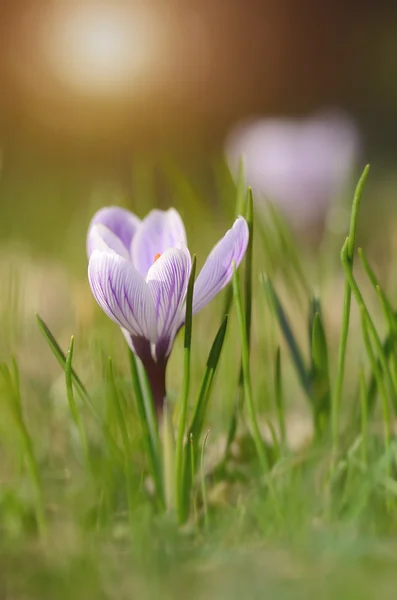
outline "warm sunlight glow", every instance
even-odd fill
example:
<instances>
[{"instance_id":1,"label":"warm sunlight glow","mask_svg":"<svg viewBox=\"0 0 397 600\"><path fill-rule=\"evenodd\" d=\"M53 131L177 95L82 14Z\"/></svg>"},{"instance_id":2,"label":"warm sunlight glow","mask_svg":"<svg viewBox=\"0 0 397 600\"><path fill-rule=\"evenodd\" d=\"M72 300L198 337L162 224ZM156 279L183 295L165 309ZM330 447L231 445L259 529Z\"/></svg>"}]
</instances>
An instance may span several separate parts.
<instances>
[{"instance_id":1,"label":"warm sunlight glow","mask_svg":"<svg viewBox=\"0 0 397 600\"><path fill-rule=\"evenodd\" d=\"M140 5L136 6L120 5L110 5L72 3L68 6L54 10L44 37L45 54L55 77L65 85L79 88L83 92L113 91L130 86L151 68L158 38L158 30L153 14Z\"/></svg>"}]
</instances>

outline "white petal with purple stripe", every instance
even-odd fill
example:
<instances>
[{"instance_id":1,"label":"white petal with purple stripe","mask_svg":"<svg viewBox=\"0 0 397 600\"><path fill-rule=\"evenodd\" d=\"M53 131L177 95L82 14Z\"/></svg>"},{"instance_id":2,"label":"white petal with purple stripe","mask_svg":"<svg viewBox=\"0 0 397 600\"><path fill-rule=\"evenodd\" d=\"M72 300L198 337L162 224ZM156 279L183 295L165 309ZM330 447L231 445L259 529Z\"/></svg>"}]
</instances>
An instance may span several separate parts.
<instances>
[{"instance_id":1,"label":"white petal with purple stripe","mask_svg":"<svg viewBox=\"0 0 397 600\"><path fill-rule=\"evenodd\" d=\"M107 251L113 251L128 260L130 259L128 251L118 237L107 227L101 224L96 224L90 228L87 238L87 255L90 257L94 250Z\"/></svg>"},{"instance_id":2,"label":"white petal with purple stripe","mask_svg":"<svg viewBox=\"0 0 397 600\"><path fill-rule=\"evenodd\" d=\"M142 222L135 235L132 241L131 250L131 254L132 262L143 277L146 277L150 268L153 264L155 256L159 254L163 254L168 249L177 247L181 243L186 244L186 235L184 225L178 212L174 209L163 211L155 209L151 211Z\"/></svg>"},{"instance_id":3,"label":"white petal with purple stripe","mask_svg":"<svg viewBox=\"0 0 397 600\"><path fill-rule=\"evenodd\" d=\"M124 328L134 336L143 337L155 343L156 338L156 315L151 293L148 285L131 263L121 256L113 252L104 252L95 249L89 261L88 272L89 282L95 299L107 315L120 326Z\"/></svg>"},{"instance_id":4,"label":"white petal with purple stripe","mask_svg":"<svg viewBox=\"0 0 397 600\"><path fill-rule=\"evenodd\" d=\"M171 248L165 251L161 256L151 267L148 272L147 281L149 287L152 294L157 320L157 343L166 354L168 352L179 326L184 305L191 268L191 256L185 244L181 244L176 248Z\"/></svg>"},{"instance_id":5,"label":"white petal with purple stripe","mask_svg":"<svg viewBox=\"0 0 397 600\"><path fill-rule=\"evenodd\" d=\"M108 206L110 207L105 207L96 212L91 221L89 227L89 234L93 225L104 225L119 239L129 253L130 248L132 241L137 229L141 224L141 220L128 210L117 206ZM88 245L87 246L87 251L89 257L90 255Z\"/></svg>"},{"instance_id":6,"label":"white petal with purple stripe","mask_svg":"<svg viewBox=\"0 0 397 600\"><path fill-rule=\"evenodd\" d=\"M194 287L193 308L193 313L196 314L207 304L225 287L232 277L233 271L233 261L238 267L245 253L248 244L249 232L246 220L242 217L238 217L233 226L215 246L210 253L205 263L198 276Z\"/></svg>"}]
</instances>

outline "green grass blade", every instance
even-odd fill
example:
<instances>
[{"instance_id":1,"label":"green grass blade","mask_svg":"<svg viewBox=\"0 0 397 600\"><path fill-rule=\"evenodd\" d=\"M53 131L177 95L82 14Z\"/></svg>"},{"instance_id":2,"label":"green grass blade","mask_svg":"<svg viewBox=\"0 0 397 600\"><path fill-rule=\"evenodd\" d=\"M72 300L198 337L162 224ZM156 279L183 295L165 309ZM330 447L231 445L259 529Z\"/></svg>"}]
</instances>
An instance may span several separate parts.
<instances>
[{"instance_id":1,"label":"green grass blade","mask_svg":"<svg viewBox=\"0 0 397 600\"><path fill-rule=\"evenodd\" d=\"M349 283L345 280L342 323L338 354L338 364L334 390L332 396L331 417L332 439L334 459L337 456L339 447L339 415L345 368L347 343L350 318L351 294L351 289ZM346 256L349 263L353 265L353 261L357 224L358 214L364 187L369 171L369 165L367 165L364 170L358 183L354 195L350 220L349 233L347 240Z\"/></svg>"},{"instance_id":2,"label":"green grass blade","mask_svg":"<svg viewBox=\"0 0 397 600\"><path fill-rule=\"evenodd\" d=\"M193 436L195 440L199 440L201 436L208 404L212 384L218 364L226 335L228 320L227 314L224 318L212 344L207 361L205 370L198 394L194 413L189 432Z\"/></svg>"},{"instance_id":3,"label":"green grass blade","mask_svg":"<svg viewBox=\"0 0 397 600\"><path fill-rule=\"evenodd\" d=\"M250 286L249 280L252 279L252 259L253 243L252 239L253 233L253 205L252 188L248 189L247 205L246 202L246 188L244 166L243 161L240 159L236 189L236 196L235 217L241 216L245 216L249 229L249 239L245 261L246 266L245 275L245 286ZM232 305L233 297L233 290L232 283L229 283L225 292L225 298L222 312L222 316L229 314ZM247 305L247 310L251 311L251 303ZM250 327L251 318L249 318L248 322Z\"/></svg>"},{"instance_id":4,"label":"green grass blade","mask_svg":"<svg viewBox=\"0 0 397 600\"><path fill-rule=\"evenodd\" d=\"M9 411L14 421L21 442L26 469L28 474L33 491L35 502L34 502L37 526L39 534L42 539L46 538L47 529L47 521L45 509L43 491L39 468L34 449L34 445L23 415L20 393L18 368L16 362L13 361L12 371L4 364L0 365L0 374L2 375L6 388L3 398L7 401Z\"/></svg>"},{"instance_id":5,"label":"green grass blade","mask_svg":"<svg viewBox=\"0 0 397 600\"><path fill-rule=\"evenodd\" d=\"M254 227L253 197L252 189L248 187L247 207L245 216L248 226L249 236L245 259L244 278L244 288L245 310L245 320L247 336L248 349L250 349L252 310L252 282L253 260Z\"/></svg>"},{"instance_id":6,"label":"green grass blade","mask_svg":"<svg viewBox=\"0 0 397 600\"><path fill-rule=\"evenodd\" d=\"M375 274L368 261L362 248L358 248L358 253L361 262L370 282L378 295L380 300L385 319L391 333L395 335L397 334L397 320L393 309L386 295L383 291Z\"/></svg>"},{"instance_id":7,"label":"green grass blade","mask_svg":"<svg viewBox=\"0 0 397 600\"><path fill-rule=\"evenodd\" d=\"M39 315L35 315L37 320L39 328L51 349L56 359L57 359L63 370L65 370L66 356L60 347L55 338L46 324ZM87 390L74 370L75 369L71 369L71 374L73 381L81 396L86 399L90 399ZM95 412L95 408L91 405L94 410Z\"/></svg>"},{"instance_id":8,"label":"green grass blade","mask_svg":"<svg viewBox=\"0 0 397 600\"><path fill-rule=\"evenodd\" d=\"M77 428L79 434L81 447L85 462L86 462L86 466L90 468L91 463L88 446L86 433L83 421L75 400L73 386L73 377L72 373L73 369L72 365L74 345L74 337L72 336L66 357L65 366L65 381L68 401L73 420Z\"/></svg>"},{"instance_id":9,"label":"green grass blade","mask_svg":"<svg viewBox=\"0 0 397 600\"><path fill-rule=\"evenodd\" d=\"M163 468L164 491L165 505L167 511L171 511L175 509L175 484L174 480L175 476L175 446L173 425L172 420L172 415L167 401L166 399L164 406L163 417L161 425L162 433Z\"/></svg>"},{"instance_id":10,"label":"green grass blade","mask_svg":"<svg viewBox=\"0 0 397 600\"><path fill-rule=\"evenodd\" d=\"M324 328L321 319L320 315L317 311L313 321L311 350L312 354L312 387L314 418L314 422L316 434L320 437L324 432L328 421L330 410L330 385L329 372L328 349Z\"/></svg>"},{"instance_id":11,"label":"green grass blade","mask_svg":"<svg viewBox=\"0 0 397 600\"><path fill-rule=\"evenodd\" d=\"M384 383L383 377L384 375L378 365L372 346L370 339L370 335L371 327L368 316L364 308L360 306L363 337L366 350L371 366L373 372L376 379L378 388L380 393L382 410L383 416L384 436L385 452L389 451L392 435L392 429L388 395Z\"/></svg>"},{"instance_id":12,"label":"green grass blade","mask_svg":"<svg viewBox=\"0 0 397 600\"><path fill-rule=\"evenodd\" d=\"M78 393L81 398L85 403L100 426L105 437L113 453L122 461L122 454L118 446L96 408L92 402L86 389L77 375L73 368L70 369L71 377ZM63 370L65 370L66 356L60 347L55 338L43 320L37 314L36 316L39 327L42 333Z\"/></svg>"},{"instance_id":13,"label":"green grass blade","mask_svg":"<svg viewBox=\"0 0 397 600\"><path fill-rule=\"evenodd\" d=\"M393 309L386 295L382 289L374 272L370 266L362 248L358 248L358 253L364 269L368 277L378 296L389 332L391 343L393 346L394 351L389 354L390 367L391 375L393 379L394 389L397 389L397 359L396 355L397 329L397 320Z\"/></svg>"},{"instance_id":14,"label":"green grass blade","mask_svg":"<svg viewBox=\"0 0 397 600\"><path fill-rule=\"evenodd\" d=\"M367 406L368 414L371 415L374 409L376 400L377 391L378 391L376 379L374 374L372 373L368 386L366 395L367 397ZM382 345L382 352L387 360L392 352L394 346L392 336L388 335ZM378 357L377 363L380 368L381 364L380 360Z\"/></svg>"},{"instance_id":15,"label":"green grass blade","mask_svg":"<svg viewBox=\"0 0 397 600\"><path fill-rule=\"evenodd\" d=\"M205 478L204 465L204 455L207 442L210 431L209 429L205 436L202 446L200 460L200 469L201 489L203 505L205 530L208 531L209 527L209 516L208 505L207 490Z\"/></svg>"},{"instance_id":16,"label":"green grass blade","mask_svg":"<svg viewBox=\"0 0 397 600\"><path fill-rule=\"evenodd\" d=\"M126 482L127 492L128 512L131 538L132 540L134 529L134 517L133 513L134 497L136 493L136 487L132 475L131 465L133 458L131 445L122 404L119 395L115 381L112 361L109 356L108 365L108 371L107 375L108 383L108 390L111 402L114 408L120 434L122 442L124 458L124 467Z\"/></svg>"},{"instance_id":17,"label":"green grass blade","mask_svg":"<svg viewBox=\"0 0 397 600\"><path fill-rule=\"evenodd\" d=\"M194 282L196 267L196 256L193 257L191 272L187 291L186 304L185 334L184 339L184 364L183 387L179 417L176 446L175 455L175 500L177 513L179 522L183 522L187 516L187 508L184 501L186 495L183 490L184 476L184 466L185 462L184 441L186 431L188 403L190 384L190 364L192 329L192 316L193 294Z\"/></svg>"},{"instance_id":18,"label":"green grass blade","mask_svg":"<svg viewBox=\"0 0 397 600\"><path fill-rule=\"evenodd\" d=\"M249 351L250 351L251 335L252 305L252 280L253 258L254 224L254 214L252 189L248 187L247 200L247 204L245 213L245 217L248 225L249 237L244 264L244 300L246 331ZM234 408L231 421L228 432L225 451L225 460L228 457L231 445L234 439L237 430L239 414L241 412L244 402L244 393L243 370L242 364L240 364L240 368L238 384L234 400ZM232 283L230 288L233 293Z\"/></svg>"},{"instance_id":19,"label":"green grass blade","mask_svg":"<svg viewBox=\"0 0 397 600\"><path fill-rule=\"evenodd\" d=\"M253 439L263 473L267 475L266 479L271 496L278 516L281 516L280 508L270 474L270 468L264 441L261 435L257 418L256 411L253 400L250 371L250 363L248 343L246 326L239 282L236 268L234 268L233 277L233 287L242 348L242 360L244 380L244 387L247 409L251 425Z\"/></svg>"},{"instance_id":20,"label":"green grass blade","mask_svg":"<svg viewBox=\"0 0 397 600\"><path fill-rule=\"evenodd\" d=\"M360 392L361 420L361 455L363 464L368 468L368 404L366 391L366 385L364 371L361 367L359 372Z\"/></svg>"},{"instance_id":21,"label":"green grass blade","mask_svg":"<svg viewBox=\"0 0 397 600\"><path fill-rule=\"evenodd\" d=\"M388 390L395 410L397 413L397 392L394 387L394 383L390 373L388 362L379 336L365 303L352 271L352 266L351 262L348 258L348 242L347 239L342 249L341 255L342 265L345 272L346 281L348 282L360 310L364 312L366 316L366 325L371 336L380 360Z\"/></svg>"},{"instance_id":22,"label":"green grass blade","mask_svg":"<svg viewBox=\"0 0 397 600\"><path fill-rule=\"evenodd\" d=\"M276 317L289 349L295 369L298 375L301 384L309 399L311 400L310 377L304 361L303 356L292 330L292 328L270 278L263 274L263 285L271 306Z\"/></svg>"},{"instance_id":23,"label":"green grass blade","mask_svg":"<svg viewBox=\"0 0 397 600\"><path fill-rule=\"evenodd\" d=\"M279 433L282 447L285 447L287 438L286 434L285 411L282 384L281 352L279 346L276 352L275 367L274 376L275 398L276 410L278 425Z\"/></svg>"},{"instance_id":24,"label":"green grass blade","mask_svg":"<svg viewBox=\"0 0 397 600\"><path fill-rule=\"evenodd\" d=\"M207 361L205 370L196 400L194 412L188 434L189 443L186 448L187 456L184 468L184 478L183 491L186 504L189 500L189 494L194 475L191 470L191 464L197 464L199 446L204 424L213 382L224 342L227 329L228 317L226 314L212 344Z\"/></svg>"}]
</instances>

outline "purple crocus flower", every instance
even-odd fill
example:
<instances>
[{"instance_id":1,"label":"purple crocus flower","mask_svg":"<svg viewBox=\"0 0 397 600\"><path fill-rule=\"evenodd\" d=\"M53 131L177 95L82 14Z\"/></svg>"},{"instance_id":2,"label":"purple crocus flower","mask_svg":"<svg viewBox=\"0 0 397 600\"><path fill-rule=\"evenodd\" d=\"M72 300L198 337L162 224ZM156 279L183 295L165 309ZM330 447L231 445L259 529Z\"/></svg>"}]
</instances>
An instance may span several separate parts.
<instances>
[{"instance_id":1,"label":"purple crocus flower","mask_svg":"<svg viewBox=\"0 0 397 600\"><path fill-rule=\"evenodd\" d=\"M128 211L119 207L107 207L97 211L90 224L87 238L88 270L89 282L95 299L107 315L120 326L129 346L140 358L148 375L157 412L161 413L166 393L165 386L165 374L167 362L176 335L184 323L186 293L191 270L191 257L186 244L185 228L178 212L172 208L167 211L152 210L142 221ZM232 227L211 251L194 285L193 302L193 315L201 310L230 281L233 271L233 262L238 266L245 253L249 236L247 223L243 217L238 217Z\"/></svg>"}]
</instances>

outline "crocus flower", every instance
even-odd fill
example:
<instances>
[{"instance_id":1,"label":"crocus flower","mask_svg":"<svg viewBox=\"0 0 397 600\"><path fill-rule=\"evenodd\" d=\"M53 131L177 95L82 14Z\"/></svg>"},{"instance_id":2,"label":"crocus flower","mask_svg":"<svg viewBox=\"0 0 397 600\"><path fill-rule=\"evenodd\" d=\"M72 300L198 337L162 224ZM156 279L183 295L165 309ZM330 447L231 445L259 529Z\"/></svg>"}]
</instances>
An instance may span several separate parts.
<instances>
[{"instance_id":1,"label":"crocus flower","mask_svg":"<svg viewBox=\"0 0 397 600\"><path fill-rule=\"evenodd\" d=\"M252 187L256 198L265 197L275 203L293 225L299 229L305 229L323 219L331 202L337 199L343 191L356 164L360 148L359 134L354 123L347 116L335 111L319 113L305 119L273 118L261 118L236 125L231 131L226 141L225 149L228 162L233 173L237 173L239 159L243 158L246 174L247 184Z\"/></svg>"},{"instance_id":2,"label":"crocus flower","mask_svg":"<svg viewBox=\"0 0 397 600\"><path fill-rule=\"evenodd\" d=\"M165 386L165 374L167 362L176 335L184 323L186 293L191 270L191 257L187 246L185 229L179 213L172 208L167 211L152 210L142 221L128 211L119 207L107 207L97 211L90 224L87 238L88 270L89 283L95 299L107 315L120 326L130 348L138 355L146 369L157 411L161 413L166 393ZM193 301L193 314L198 312L231 280L234 262L238 266L244 256L249 236L247 223L243 217L238 217L233 226L211 251L194 284Z\"/></svg>"}]
</instances>

